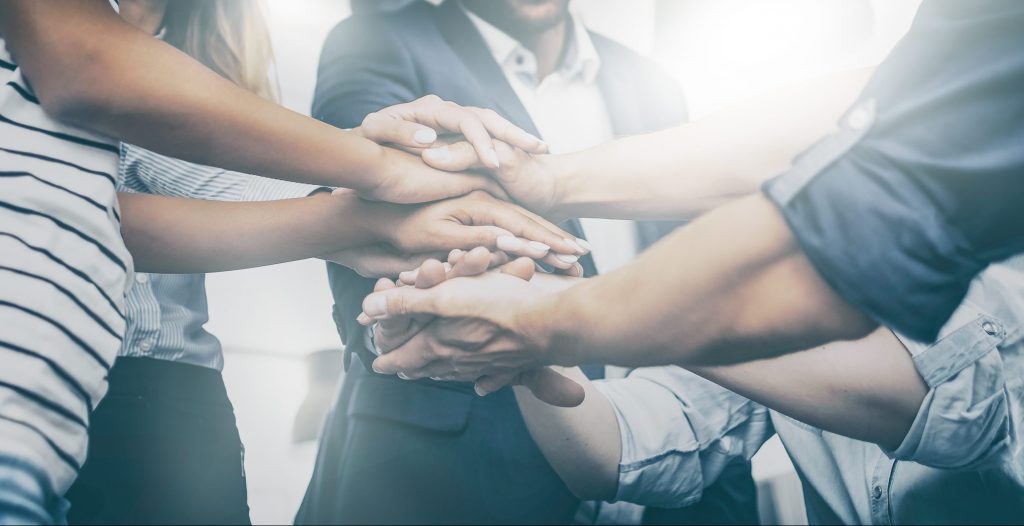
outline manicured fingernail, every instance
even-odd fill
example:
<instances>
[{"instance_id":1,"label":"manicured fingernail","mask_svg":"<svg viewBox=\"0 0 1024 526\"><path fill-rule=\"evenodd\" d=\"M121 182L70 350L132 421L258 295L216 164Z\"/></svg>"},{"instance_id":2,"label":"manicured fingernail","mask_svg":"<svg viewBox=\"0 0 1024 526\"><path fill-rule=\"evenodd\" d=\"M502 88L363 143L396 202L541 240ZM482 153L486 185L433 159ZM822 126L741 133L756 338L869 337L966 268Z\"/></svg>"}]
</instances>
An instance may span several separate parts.
<instances>
[{"instance_id":1,"label":"manicured fingernail","mask_svg":"<svg viewBox=\"0 0 1024 526\"><path fill-rule=\"evenodd\" d=\"M371 365L372 370L377 373L379 374L383 374L383 372L378 366L375 360Z\"/></svg>"},{"instance_id":2,"label":"manicured fingernail","mask_svg":"<svg viewBox=\"0 0 1024 526\"><path fill-rule=\"evenodd\" d=\"M512 236L503 235L505 236L499 236L496 241L496 245L499 250L506 251L517 251L522 249L524 244L522 240Z\"/></svg>"},{"instance_id":3,"label":"manicured fingernail","mask_svg":"<svg viewBox=\"0 0 1024 526\"><path fill-rule=\"evenodd\" d=\"M409 378L405 373L399 372L398 371L397 376L401 379L406 380L410 380L410 376Z\"/></svg>"},{"instance_id":4,"label":"manicured fingernail","mask_svg":"<svg viewBox=\"0 0 1024 526\"><path fill-rule=\"evenodd\" d=\"M546 253L550 250L550 246L544 243L536 241L530 241L528 244L530 247L540 252Z\"/></svg>"},{"instance_id":5,"label":"manicured fingernail","mask_svg":"<svg viewBox=\"0 0 1024 526\"><path fill-rule=\"evenodd\" d=\"M431 380L436 381L441 381L443 380L439 377L430 377Z\"/></svg>"},{"instance_id":6,"label":"manicured fingernail","mask_svg":"<svg viewBox=\"0 0 1024 526\"><path fill-rule=\"evenodd\" d=\"M489 392L485 390L478 385L474 385L474 390L478 396L482 397L486 396L490 393Z\"/></svg>"},{"instance_id":7,"label":"manicured fingernail","mask_svg":"<svg viewBox=\"0 0 1024 526\"><path fill-rule=\"evenodd\" d=\"M382 295L370 295L364 303L364 312L368 317L375 317L387 315L387 299Z\"/></svg>"},{"instance_id":8,"label":"manicured fingernail","mask_svg":"<svg viewBox=\"0 0 1024 526\"><path fill-rule=\"evenodd\" d=\"M495 168L500 168L500 164L496 150L491 149L485 153L485 155L490 164Z\"/></svg>"},{"instance_id":9,"label":"manicured fingernail","mask_svg":"<svg viewBox=\"0 0 1024 526\"><path fill-rule=\"evenodd\" d=\"M578 256L572 255L556 254L556 259L565 263L570 264L576 263L579 259Z\"/></svg>"},{"instance_id":10,"label":"manicured fingernail","mask_svg":"<svg viewBox=\"0 0 1024 526\"><path fill-rule=\"evenodd\" d=\"M573 239L567 238L563 240L576 251L575 252L579 253L583 253L584 252L583 248Z\"/></svg>"},{"instance_id":11,"label":"manicured fingernail","mask_svg":"<svg viewBox=\"0 0 1024 526\"><path fill-rule=\"evenodd\" d=\"M592 245L587 241L583 239L579 238L576 239L576 244L582 248L587 252L593 251L592 250Z\"/></svg>"},{"instance_id":12,"label":"manicured fingernail","mask_svg":"<svg viewBox=\"0 0 1024 526\"><path fill-rule=\"evenodd\" d=\"M435 162L446 163L451 161L452 157L450 150L446 147L442 147L440 148L433 148L425 150L424 154L432 158Z\"/></svg>"},{"instance_id":13,"label":"manicured fingernail","mask_svg":"<svg viewBox=\"0 0 1024 526\"><path fill-rule=\"evenodd\" d=\"M447 262L446 262L442 264L446 273L451 272L454 266Z\"/></svg>"},{"instance_id":14,"label":"manicured fingernail","mask_svg":"<svg viewBox=\"0 0 1024 526\"><path fill-rule=\"evenodd\" d=\"M364 313L360 313L357 317L357 322L362 325L369 325L371 322L371 318Z\"/></svg>"},{"instance_id":15,"label":"manicured fingernail","mask_svg":"<svg viewBox=\"0 0 1024 526\"><path fill-rule=\"evenodd\" d=\"M415 132L414 136L414 140L419 144L428 145L433 144L437 137L436 131L430 128L421 128Z\"/></svg>"}]
</instances>

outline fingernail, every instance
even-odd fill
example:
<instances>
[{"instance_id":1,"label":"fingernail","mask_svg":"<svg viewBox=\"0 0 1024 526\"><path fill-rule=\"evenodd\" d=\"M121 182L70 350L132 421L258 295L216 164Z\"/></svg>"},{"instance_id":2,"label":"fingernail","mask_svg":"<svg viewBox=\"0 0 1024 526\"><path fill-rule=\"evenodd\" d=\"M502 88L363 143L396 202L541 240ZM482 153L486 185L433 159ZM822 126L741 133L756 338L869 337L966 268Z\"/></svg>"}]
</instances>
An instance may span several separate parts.
<instances>
[{"instance_id":1,"label":"fingernail","mask_svg":"<svg viewBox=\"0 0 1024 526\"><path fill-rule=\"evenodd\" d=\"M442 264L446 273L447 273L452 271L453 267L454 266L449 263L446 262Z\"/></svg>"},{"instance_id":2,"label":"fingernail","mask_svg":"<svg viewBox=\"0 0 1024 526\"><path fill-rule=\"evenodd\" d=\"M415 132L414 136L414 140L419 144L428 145L433 144L437 137L436 131L430 128L421 128Z\"/></svg>"},{"instance_id":3,"label":"fingernail","mask_svg":"<svg viewBox=\"0 0 1024 526\"><path fill-rule=\"evenodd\" d=\"M491 149L484 154L490 162L491 165L495 168L499 168L500 164L496 150Z\"/></svg>"},{"instance_id":4,"label":"fingernail","mask_svg":"<svg viewBox=\"0 0 1024 526\"><path fill-rule=\"evenodd\" d=\"M523 241L513 236L502 235L498 237L496 241L496 245L499 250L506 251L517 251L522 249L524 244Z\"/></svg>"},{"instance_id":5,"label":"fingernail","mask_svg":"<svg viewBox=\"0 0 1024 526\"><path fill-rule=\"evenodd\" d=\"M477 385L474 385L474 390L478 396L482 397L486 396L490 393Z\"/></svg>"},{"instance_id":6,"label":"fingernail","mask_svg":"<svg viewBox=\"0 0 1024 526\"><path fill-rule=\"evenodd\" d=\"M362 325L367 325L371 322L371 318L364 313L360 313L357 317L357 322Z\"/></svg>"},{"instance_id":7,"label":"fingernail","mask_svg":"<svg viewBox=\"0 0 1024 526\"><path fill-rule=\"evenodd\" d=\"M547 244L536 241L532 241L528 243L530 247L538 251L542 252L546 254L550 249L551 247Z\"/></svg>"},{"instance_id":8,"label":"fingernail","mask_svg":"<svg viewBox=\"0 0 1024 526\"><path fill-rule=\"evenodd\" d=\"M576 239L576 244L582 248L587 252L593 251L592 250L592 246L587 240L579 238Z\"/></svg>"},{"instance_id":9,"label":"fingernail","mask_svg":"<svg viewBox=\"0 0 1024 526\"><path fill-rule=\"evenodd\" d=\"M557 254L556 259L565 263L570 264L576 263L579 259L578 256L573 255Z\"/></svg>"},{"instance_id":10,"label":"fingernail","mask_svg":"<svg viewBox=\"0 0 1024 526\"><path fill-rule=\"evenodd\" d=\"M443 163L450 162L452 158L452 154L446 146L441 148L433 148L425 150L424 153L426 155L433 158L435 162L439 162Z\"/></svg>"},{"instance_id":11,"label":"fingernail","mask_svg":"<svg viewBox=\"0 0 1024 526\"><path fill-rule=\"evenodd\" d=\"M398 372L397 375L400 379L406 380L410 380L410 376L409 378L405 373L401 372Z\"/></svg>"},{"instance_id":12,"label":"fingernail","mask_svg":"<svg viewBox=\"0 0 1024 526\"><path fill-rule=\"evenodd\" d=\"M563 240L569 245L578 253L583 253L584 251L582 247L573 239L572 239L567 238Z\"/></svg>"},{"instance_id":13,"label":"fingernail","mask_svg":"<svg viewBox=\"0 0 1024 526\"><path fill-rule=\"evenodd\" d=\"M371 365L372 370L377 373L380 374L384 374L377 364L375 360Z\"/></svg>"},{"instance_id":14,"label":"fingernail","mask_svg":"<svg viewBox=\"0 0 1024 526\"><path fill-rule=\"evenodd\" d=\"M382 295L371 295L364 303L364 313L370 317L375 317L387 315L387 303L386 298Z\"/></svg>"}]
</instances>

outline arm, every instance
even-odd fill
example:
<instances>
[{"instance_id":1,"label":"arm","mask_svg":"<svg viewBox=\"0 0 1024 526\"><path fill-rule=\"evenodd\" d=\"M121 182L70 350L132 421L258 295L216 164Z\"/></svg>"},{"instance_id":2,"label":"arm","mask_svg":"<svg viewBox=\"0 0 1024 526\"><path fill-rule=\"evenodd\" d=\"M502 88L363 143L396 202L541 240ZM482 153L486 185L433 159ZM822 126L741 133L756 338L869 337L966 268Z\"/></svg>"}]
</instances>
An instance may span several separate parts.
<instances>
[{"instance_id":1,"label":"arm","mask_svg":"<svg viewBox=\"0 0 1024 526\"><path fill-rule=\"evenodd\" d=\"M515 206L498 200L480 191L466 196L422 205L402 205L365 201L352 194L319 194L305 198L249 203L207 201L128 193L118 194L122 210L122 235L140 270L167 273L213 272L266 265L311 257L327 257L336 252L355 247L385 243L403 253L418 253L487 246L495 250L505 237L534 240L545 244L563 242L566 233ZM519 249L521 255L539 258L548 254L523 240Z\"/></svg>"},{"instance_id":2,"label":"arm","mask_svg":"<svg viewBox=\"0 0 1024 526\"><path fill-rule=\"evenodd\" d=\"M36 2L29 0L13 0L0 4L0 30L47 112L66 122L101 132L173 157L248 173L306 183L353 188L368 197L399 202L417 202L463 194L492 185L482 178L427 169L410 156L381 147L357 133L345 132L270 103L233 85L179 51L123 22L103 0L79 0L68 2ZM430 112L431 123L440 128L452 127L471 136L484 153L494 150L481 133L483 126L478 118L437 119L437 112ZM507 138L524 136L511 132ZM525 143L536 146L532 137Z\"/></svg>"},{"instance_id":3,"label":"arm","mask_svg":"<svg viewBox=\"0 0 1024 526\"><path fill-rule=\"evenodd\" d=\"M619 139L588 150L562 155L532 156L498 144L501 168L494 173L509 195L532 210L552 218L593 217L636 219L689 219L730 200L756 192L761 182L786 170L795 155L835 129L841 113L849 107L868 79L872 70L860 69L824 77L748 99L700 120L655 133ZM423 158L432 165L444 169L462 169L479 165L469 144L458 144L444 149L428 150Z\"/></svg>"}]
</instances>

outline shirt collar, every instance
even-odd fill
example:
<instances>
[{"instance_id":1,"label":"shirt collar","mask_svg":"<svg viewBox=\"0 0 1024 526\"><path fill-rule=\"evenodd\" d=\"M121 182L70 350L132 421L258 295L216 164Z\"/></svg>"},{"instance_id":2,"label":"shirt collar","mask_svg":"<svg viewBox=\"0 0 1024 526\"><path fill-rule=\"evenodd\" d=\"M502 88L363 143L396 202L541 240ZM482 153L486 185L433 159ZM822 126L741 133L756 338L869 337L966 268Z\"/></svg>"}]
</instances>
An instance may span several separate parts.
<instances>
[{"instance_id":1,"label":"shirt collar","mask_svg":"<svg viewBox=\"0 0 1024 526\"><path fill-rule=\"evenodd\" d=\"M586 84L593 83L602 64L591 37L577 13L570 9L568 48L562 62L557 71L565 80L578 80ZM533 54L514 38L468 10L462 8L481 34L496 61L503 69L531 79L536 83L536 60Z\"/></svg>"}]
</instances>

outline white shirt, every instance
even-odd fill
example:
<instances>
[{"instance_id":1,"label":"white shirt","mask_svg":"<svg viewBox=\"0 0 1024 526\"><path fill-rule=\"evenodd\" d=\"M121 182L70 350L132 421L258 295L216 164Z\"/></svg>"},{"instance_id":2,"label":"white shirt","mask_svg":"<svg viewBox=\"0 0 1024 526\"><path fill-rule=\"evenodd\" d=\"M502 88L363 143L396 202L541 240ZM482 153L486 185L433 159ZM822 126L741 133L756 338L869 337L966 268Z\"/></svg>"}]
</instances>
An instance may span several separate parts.
<instances>
[{"instance_id":1,"label":"white shirt","mask_svg":"<svg viewBox=\"0 0 1024 526\"><path fill-rule=\"evenodd\" d=\"M595 80L602 64L588 32L576 13L571 14L570 34L566 56L557 70L542 79L537 79L537 60L533 53L512 37L467 10L467 15L480 32L509 83L553 153L573 152L593 147L613 139L614 134L604 98ZM581 223L588 240L593 247L592 257L599 272L606 273L618 268L633 258L637 251L636 223L626 220L582 219Z\"/></svg>"}]
</instances>

